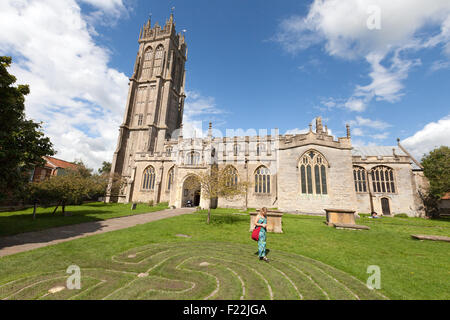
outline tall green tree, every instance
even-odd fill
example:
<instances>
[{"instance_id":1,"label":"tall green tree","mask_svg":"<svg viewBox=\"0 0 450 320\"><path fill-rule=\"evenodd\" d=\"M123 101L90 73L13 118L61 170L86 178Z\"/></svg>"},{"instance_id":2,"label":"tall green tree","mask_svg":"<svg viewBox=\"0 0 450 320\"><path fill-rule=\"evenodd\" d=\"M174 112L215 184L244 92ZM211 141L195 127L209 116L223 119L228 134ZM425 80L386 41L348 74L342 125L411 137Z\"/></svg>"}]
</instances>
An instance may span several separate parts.
<instances>
[{"instance_id":1,"label":"tall green tree","mask_svg":"<svg viewBox=\"0 0 450 320\"><path fill-rule=\"evenodd\" d=\"M0 200L7 198L13 198L19 194L24 188L34 166L39 165L44 165L45 162L42 157L55 154L52 144L42 131L41 123L37 123L26 119L25 114L25 96L30 93L29 85L19 85L15 86L16 78L6 70L10 67L12 61L11 57L0 56Z\"/></svg>"},{"instance_id":2,"label":"tall green tree","mask_svg":"<svg viewBox=\"0 0 450 320\"><path fill-rule=\"evenodd\" d=\"M436 197L440 197L447 192L450 192L450 148L446 146L442 146L433 150L428 154L424 156L422 160L422 164L424 168L424 174L428 179L430 183L430 193Z\"/></svg>"},{"instance_id":3,"label":"tall green tree","mask_svg":"<svg viewBox=\"0 0 450 320\"><path fill-rule=\"evenodd\" d=\"M111 168L112 164L109 162L103 161L102 166L102 167L98 169L99 174L109 174L111 172Z\"/></svg>"}]
</instances>

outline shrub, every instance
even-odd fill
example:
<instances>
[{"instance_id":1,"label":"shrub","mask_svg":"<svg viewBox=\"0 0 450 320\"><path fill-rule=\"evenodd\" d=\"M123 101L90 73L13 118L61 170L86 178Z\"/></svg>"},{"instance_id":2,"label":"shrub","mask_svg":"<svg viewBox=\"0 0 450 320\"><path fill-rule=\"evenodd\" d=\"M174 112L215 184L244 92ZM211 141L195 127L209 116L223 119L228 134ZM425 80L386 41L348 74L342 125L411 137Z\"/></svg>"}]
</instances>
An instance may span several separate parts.
<instances>
[{"instance_id":1,"label":"shrub","mask_svg":"<svg viewBox=\"0 0 450 320\"><path fill-rule=\"evenodd\" d=\"M152 207L154 206L154 200L150 200L148 203L149 206Z\"/></svg>"},{"instance_id":2,"label":"shrub","mask_svg":"<svg viewBox=\"0 0 450 320\"><path fill-rule=\"evenodd\" d=\"M408 215L404 213L399 213L401 214L395 214L394 217L399 218L408 218Z\"/></svg>"}]
</instances>

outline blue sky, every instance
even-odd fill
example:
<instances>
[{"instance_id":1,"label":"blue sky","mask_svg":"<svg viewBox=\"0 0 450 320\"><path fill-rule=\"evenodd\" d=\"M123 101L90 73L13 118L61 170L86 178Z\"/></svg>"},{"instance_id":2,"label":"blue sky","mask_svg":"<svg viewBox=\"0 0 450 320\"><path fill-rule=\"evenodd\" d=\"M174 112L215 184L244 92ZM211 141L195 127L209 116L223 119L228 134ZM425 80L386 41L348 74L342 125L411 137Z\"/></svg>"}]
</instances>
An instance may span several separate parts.
<instances>
[{"instance_id":1,"label":"blue sky","mask_svg":"<svg viewBox=\"0 0 450 320\"><path fill-rule=\"evenodd\" d=\"M11 55L16 64L11 70L21 82L30 84L32 93L27 100L27 114L34 119L43 121L46 132L54 141L59 157L67 160L82 159L93 167L98 167L102 161L111 161L124 108L127 91L127 77L131 76L138 47L137 39L140 28L152 13L152 23L164 24L174 5L177 30L185 29L189 53L187 65L186 86L188 97L186 104L186 121L203 121L205 130L208 120L224 133L226 129L266 129L279 128L281 132L302 132L316 116L321 116L336 137L345 135L345 123L351 123L354 145L395 145L397 136L418 157L439 145L450 143L450 5L448 1L402 1L404 6L395 6L386 0L269 1L213 0L177 1L71 0L7 1L6 8L0 15L0 26L6 31L0 37L0 54ZM381 28L369 29L366 22L379 23Z\"/></svg>"}]
</instances>

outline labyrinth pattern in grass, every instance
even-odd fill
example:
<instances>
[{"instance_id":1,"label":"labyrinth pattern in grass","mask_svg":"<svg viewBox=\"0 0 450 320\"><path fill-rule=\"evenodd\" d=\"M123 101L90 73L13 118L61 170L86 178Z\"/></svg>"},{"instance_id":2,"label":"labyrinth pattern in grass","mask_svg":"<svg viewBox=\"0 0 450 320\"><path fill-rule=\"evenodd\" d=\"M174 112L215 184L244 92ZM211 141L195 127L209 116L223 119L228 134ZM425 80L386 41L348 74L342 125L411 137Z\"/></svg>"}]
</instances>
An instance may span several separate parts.
<instances>
[{"instance_id":1,"label":"labyrinth pattern in grass","mask_svg":"<svg viewBox=\"0 0 450 320\"><path fill-rule=\"evenodd\" d=\"M323 263L300 255L276 251L270 253L271 263L259 261L255 253L256 247L231 243L188 242L178 243L152 244L130 250L114 257L100 268L81 268L81 289L77 290L64 289L55 293L49 293L49 289L65 285L68 275L63 271L16 280L0 286L0 299L230 299L234 300L263 299L386 299L379 292L368 289L364 283L350 275Z\"/></svg>"}]
</instances>

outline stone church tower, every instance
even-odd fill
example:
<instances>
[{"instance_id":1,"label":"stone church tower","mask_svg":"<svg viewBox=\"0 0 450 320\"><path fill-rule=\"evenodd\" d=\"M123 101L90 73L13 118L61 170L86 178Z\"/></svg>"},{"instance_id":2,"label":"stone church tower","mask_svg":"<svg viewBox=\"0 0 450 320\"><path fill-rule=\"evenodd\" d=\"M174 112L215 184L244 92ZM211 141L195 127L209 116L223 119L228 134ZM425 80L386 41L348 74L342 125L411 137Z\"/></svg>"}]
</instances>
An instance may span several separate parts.
<instances>
[{"instance_id":1,"label":"stone church tower","mask_svg":"<svg viewBox=\"0 0 450 320\"><path fill-rule=\"evenodd\" d=\"M176 34L173 13L163 28L157 23L152 27L150 18L140 31L139 40L139 47L133 73L129 83L129 89L123 122L120 127L119 137L112 164L112 171L124 177L130 177L133 166L133 156L139 152L151 153L163 151L163 146L165 141L176 135L182 123L185 94L184 90L185 82L185 64L187 57L187 48L183 34Z\"/></svg>"},{"instance_id":2,"label":"stone church tower","mask_svg":"<svg viewBox=\"0 0 450 320\"><path fill-rule=\"evenodd\" d=\"M184 35L175 33L175 24L172 14L163 28L156 23L152 28L150 20L142 29L139 36L139 49L130 83L125 113L112 163L112 172L121 177L122 185L119 190L108 188L106 201L125 203L133 202L152 203L164 203L177 208L185 206L189 203L204 209L214 205L203 192L200 183L193 183L198 173L208 173L212 165L229 168L233 175L232 183L246 182L248 186L245 195L233 199L217 198L217 207L248 208L268 207L291 213L310 214L325 214L325 209L334 208L366 213L375 211L386 216L401 213L416 216L423 215L423 205L420 198L426 185L422 166L401 146L352 146L350 126L346 125L346 137L333 137L320 117L316 118L315 131L311 122L308 132L280 135L277 130L267 135L223 137L213 137L211 123L207 137L184 137L181 131L183 120L186 49Z\"/></svg>"}]
</instances>

